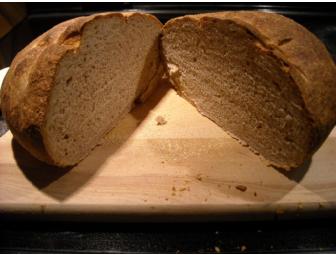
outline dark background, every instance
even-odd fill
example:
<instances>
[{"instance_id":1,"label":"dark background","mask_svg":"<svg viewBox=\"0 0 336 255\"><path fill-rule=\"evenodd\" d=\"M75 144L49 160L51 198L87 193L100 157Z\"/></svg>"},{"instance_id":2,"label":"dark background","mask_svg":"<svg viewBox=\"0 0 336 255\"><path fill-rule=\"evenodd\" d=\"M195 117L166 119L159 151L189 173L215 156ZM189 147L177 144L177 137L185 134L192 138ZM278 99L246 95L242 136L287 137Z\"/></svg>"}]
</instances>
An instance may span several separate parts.
<instances>
[{"instance_id":1,"label":"dark background","mask_svg":"<svg viewBox=\"0 0 336 255\"><path fill-rule=\"evenodd\" d=\"M183 15L204 12L213 12L223 10L250 10L273 11L288 16L303 25L318 36L326 45L328 49L336 60L336 5L331 3L264 3L260 4L254 3L26 3L26 7L27 17L8 34L0 40L0 53L3 57L4 66L8 66L16 53L36 37L62 21L79 16L92 14L96 12L113 11L143 11L151 13L155 15L164 23L171 18Z\"/></svg>"},{"instance_id":2,"label":"dark background","mask_svg":"<svg viewBox=\"0 0 336 255\"><path fill-rule=\"evenodd\" d=\"M172 253L244 252L336 252L336 230L335 217L329 214L328 218L303 219L299 217L291 220L280 220L275 216L273 220L263 221L256 221L252 218L248 221L243 222L163 223L114 223L29 221L11 219L0 217L0 252L87 252L121 252ZM312 31L324 42L332 55L336 60L336 9L334 4L308 3L295 4L283 3L258 4L254 3L205 3L194 4L186 3L155 3L26 3L27 16L13 30L0 40L0 52L3 56L5 66L9 65L15 54L37 36L60 22L74 17L102 11L120 11L129 10L144 11L154 14L163 22L180 15L203 12L225 10L251 10L274 11L292 18Z\"/></svg>"}]
</instances>

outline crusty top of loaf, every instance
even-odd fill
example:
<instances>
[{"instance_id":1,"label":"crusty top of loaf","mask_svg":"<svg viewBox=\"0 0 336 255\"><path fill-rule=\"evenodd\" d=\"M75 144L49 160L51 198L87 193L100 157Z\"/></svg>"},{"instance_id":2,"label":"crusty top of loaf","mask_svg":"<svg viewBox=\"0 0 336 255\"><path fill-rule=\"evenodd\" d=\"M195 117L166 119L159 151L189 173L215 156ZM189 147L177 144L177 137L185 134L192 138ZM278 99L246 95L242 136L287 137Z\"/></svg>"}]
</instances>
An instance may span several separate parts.
<instances>
[{"instance_id":1,"label":"crusty top of loaf","mask_svg":"<svg viewBox=\"0 0 336 255\"><path fill-rule=\"evenodd\" d=\"M244 27L256 37L262 44L262 46L268 49L285 64L289 66L288 71L300 90L302 97L314 123L322 130L328 130L336 123L336 84L335 80L336 74L336 68L332 58L326 48L315 35L299 24L290 19L278 14L252 11L239 11L237 12L224 12L203 14L180 17L169 21L163 28L167 28L177 22L182 22L186 19L191 19L199 21L201 25L203 20L210 19L230 20Z\"/></svg>"},{"instance_id":2,"label":"crusty top of loaf","mask_svg":"<svg viewBox=\"0 0 336 255\"><path fill-rule=\"evenodd\" d=\"M43 142L43 127L45 119L50 92L54 84L54 78L57 71L58 64L65 55L70 52L75 51L79 48L82 32L85 25L96 19L114 17L118 17L125 20L136 15L144 15L153 20L161 29L162 23L153 16L148 14L128 12L120 13L108 12L73 19L59 24L37 38L16 55L5 78L1 93L1 108L8 125L15 136L26 149L33 152L33 154L41 160L46 162L53 163L47 152Z\"/></svg>"}]
</instances>

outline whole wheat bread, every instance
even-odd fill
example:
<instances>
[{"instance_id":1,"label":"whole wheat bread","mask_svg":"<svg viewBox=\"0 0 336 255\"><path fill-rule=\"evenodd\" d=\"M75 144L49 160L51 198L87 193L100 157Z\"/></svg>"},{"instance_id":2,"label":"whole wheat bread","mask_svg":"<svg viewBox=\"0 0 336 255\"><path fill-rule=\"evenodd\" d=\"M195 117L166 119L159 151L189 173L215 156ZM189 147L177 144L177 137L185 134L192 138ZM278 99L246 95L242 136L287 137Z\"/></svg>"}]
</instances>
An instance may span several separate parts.
<instances>
[{"instance_id":1,"label":"whole wheat bread","mask_svg":"<svg viewBox=\"0 0 336 255\"><path fill-rule=\"evenodd\" d=\"M18 54L13 61L4 82L1 94L1 107L6 121L14 136L22 146L37 158L50 164L61 166L67 166L76 164L88 154L97 144L107 132L111 130L126 113L130 111L135 100L144 100L155 86L162 73L159 50L159 36L162 25L156 18L148 14L132 13L104 13L95 15L73 19L56 26L36 39Z\"/></svg>"},{"instance_id":2,"label":"whole wheat bread","mask_svg":"<svg viewBox=\"0 0 336 255\"><path fill-rule=\"evenodd\" d=\"M243 11L241 12L228 12L186 16L174 19L165 24L163 29L162 46L166 67L171 80L178 92L197 108L200 112L242 142L248 144L253 151L257 152L274 166L286 169L298 167L309 158L327 136L336 122L336 69L333 61L325 47L315 36L302 26L287 18L277 14Z\"/></svg>"}]
</instances>

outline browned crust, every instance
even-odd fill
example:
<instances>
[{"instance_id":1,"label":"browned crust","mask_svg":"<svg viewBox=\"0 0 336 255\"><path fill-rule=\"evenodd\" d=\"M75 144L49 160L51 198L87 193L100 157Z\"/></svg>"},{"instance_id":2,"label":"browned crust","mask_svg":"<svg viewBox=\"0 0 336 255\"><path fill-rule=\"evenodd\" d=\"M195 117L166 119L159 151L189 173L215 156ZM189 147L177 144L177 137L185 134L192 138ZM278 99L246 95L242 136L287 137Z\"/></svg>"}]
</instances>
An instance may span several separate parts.
<instances>
[{"instance_id":1,"label":"browned crust","mask_svg":"<svg viewBox=\"0 0 336 255\"><path fill-rule=\"evenodd\" d=\"M311 139L311 147L307 157L311 156L328 135L332 129L336 122L336 83L333 78L336 77L336 67L329 53L323 43L314 35L302 26L290 19L278 14L252 11L239 11L237 12L225 12L190 15L173 19L165 24L163 30L163 35L170 28L178 23L190 20L201 24L208 20L228 20L242 26L255 36L266 49L287 66L289 74L296 84L303 101L309 118L312 120L313 132ZM296 166L286 166L278 167L289 169ZM179 85L175 84L178 90Z\"/></svg>"},{"instance_id":2,"label":"browned crust","mask_svg":"<svg viewBox=\"0 0 336 255\"><path fill-rule=\"evenodd\" d=\"M61 162L55 162L49 154L43 138L44 134L43 129L48 108L48 103L51 89L54 85L54 79L58 68L58 64L67 53L74 51L79 47L83 29L87 24L96 19L101 18L118 17L127 22L129 17L137 15L143 15L149 18L157 24L161 29L162 25L158 19L151 15L142 13L123 13L109 12L89 16L76 18L62 23L54 27L34 40L15 57L5 78L1 92L1 106L2 112L7 123L14 136L23 147L37 158L47 163L61 166Z\"/></svg>"}]
</instances>

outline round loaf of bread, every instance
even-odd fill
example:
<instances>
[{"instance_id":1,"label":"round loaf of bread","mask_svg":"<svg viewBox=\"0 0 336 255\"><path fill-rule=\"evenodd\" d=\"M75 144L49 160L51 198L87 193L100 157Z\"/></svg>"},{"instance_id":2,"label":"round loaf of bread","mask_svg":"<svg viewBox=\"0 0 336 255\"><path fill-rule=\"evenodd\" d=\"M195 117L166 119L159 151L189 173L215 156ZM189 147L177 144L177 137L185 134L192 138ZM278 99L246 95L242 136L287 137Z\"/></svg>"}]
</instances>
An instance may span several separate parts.
<instances>
[{"instance_id":1,"label":"round loaf of bread","mask_svg":"<svg viewBox=\"0 0 336 255\"><path fill-rule=\"evenodd\" d=\"M5 78L1 93L1 106L4 117L15 138L26 150L39 159L53 165L62 166L74 165L84 158L100 141L105 134L112 129L125 114L130 111L136 100L144 100L155 86L161 76L162 72L159 50L159 37L162 25L156 18L148 14L134 13L105 13L84 17L80 17L61 23L34 40L15 57Z\"/></svg>"},{"instance_id":2,"label":"round loaf of bread","mask_svg":"<svg viewBox=\"0 0 336 255\"><path fill-rule=\"evenodd\" d=\"M242 11L205 14L180 17L169 21L163 28L162 46L166 67L172 82L178 92L197 108L200 112L243 143L248 144L253 151L258 153L273 165L285 169L297 168L312 155L327 136L336 122L336 70L335 65L325 46L310 32L302 26L283 16L271 13Z\"/></svg>"}]
</instances>

